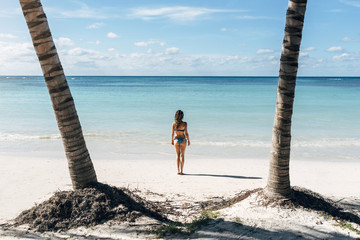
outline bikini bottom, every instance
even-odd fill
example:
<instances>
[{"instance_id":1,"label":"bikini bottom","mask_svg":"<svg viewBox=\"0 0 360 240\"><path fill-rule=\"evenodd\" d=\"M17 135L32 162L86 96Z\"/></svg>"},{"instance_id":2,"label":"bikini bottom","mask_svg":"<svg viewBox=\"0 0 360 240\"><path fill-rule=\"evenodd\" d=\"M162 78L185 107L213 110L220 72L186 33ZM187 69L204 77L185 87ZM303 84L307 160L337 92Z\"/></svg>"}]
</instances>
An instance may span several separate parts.
<instances>
[{"instance_id":1,"label":"bikini bottom","mask_svg":"<svg viewBox=\"0 0 360 240\"><path fill-rule=\"evenodd\" d=\"M185 141L187 140L184 138L175 138L174 140L180 145Z\"/></svg>"}]
</instances>

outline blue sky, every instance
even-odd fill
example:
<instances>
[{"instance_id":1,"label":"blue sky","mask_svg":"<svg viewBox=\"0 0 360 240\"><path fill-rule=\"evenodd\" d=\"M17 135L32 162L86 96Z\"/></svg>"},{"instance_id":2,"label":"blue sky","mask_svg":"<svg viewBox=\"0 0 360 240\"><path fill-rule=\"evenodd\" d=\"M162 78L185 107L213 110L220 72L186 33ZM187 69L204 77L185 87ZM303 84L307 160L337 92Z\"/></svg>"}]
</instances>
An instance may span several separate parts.
<instances>
[{"instance_id":1,"label":"blue sky","mask_svg":"<svg viewBox=\"0 0 360 240\"><path fill-rule=\"evenodd\" d=\"M181 75L278 76L279 62L288 0L166 0L54 0L41 0L43 4L63 67L67 75ZM360 76L360 31L358 25L360 21L360 0L309 0L306 14L299 63L299 76ZM0 17L0 75L41 75L41 70L32 46L31 40L18 1L12 0L1 0Z\"/></svg>"}]
</instances>

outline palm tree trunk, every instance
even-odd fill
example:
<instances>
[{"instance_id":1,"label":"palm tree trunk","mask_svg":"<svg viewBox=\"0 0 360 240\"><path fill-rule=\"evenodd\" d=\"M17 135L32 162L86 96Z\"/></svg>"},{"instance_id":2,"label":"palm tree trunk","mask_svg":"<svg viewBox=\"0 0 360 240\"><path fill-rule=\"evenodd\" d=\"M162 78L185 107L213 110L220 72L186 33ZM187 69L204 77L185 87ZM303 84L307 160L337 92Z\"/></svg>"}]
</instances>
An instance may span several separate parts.
<instances>
[{"instance_id":1,"label":"palm tree trunk","mask_svg":"<svg viewBox=\"0 0 360 240\"><path fill-rule=\"evenodd\" d=\"M286 16L286 22L280 65L279 80L277 90L277 98L273 129L271 157L268 181L264 192L267 196L274 197L286 198L291 196L290 180L289 175L290 146L291 138L291 122L293 110L293 105L298 65L299 50L302 37L302 32L306 8L307 0L289 0L289 4Z\"/></svg>"},{"instance_id":2,"label":"palm tree trunk","mask_svg":"<svg viewBox=\"0 0 360 240\"><path fill-rule=\"evenodd\" d=\"M20 0L20 4L29 29L35 50L39 60L50 96L57 121L58 127L61 134L65 150L72 182L74 189L79 189L84 187L93 182L97 182L96 174L86 146L81 127L70 90L64 74L63 69L54 44L45 13L44 12L40 0Z\"/></svg>"}]
</instances>

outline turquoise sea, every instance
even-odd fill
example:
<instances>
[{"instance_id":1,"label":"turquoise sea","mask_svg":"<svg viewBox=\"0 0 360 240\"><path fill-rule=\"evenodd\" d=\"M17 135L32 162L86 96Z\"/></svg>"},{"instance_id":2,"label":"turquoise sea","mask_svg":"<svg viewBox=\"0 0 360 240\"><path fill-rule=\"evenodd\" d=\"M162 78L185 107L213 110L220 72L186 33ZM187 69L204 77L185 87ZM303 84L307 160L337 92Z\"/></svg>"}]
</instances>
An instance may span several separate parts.
<instances>
[{"instance_id":1,"label":"turquoise sea","mask_svg":"<svg viewBox=\"0 0 360 240\"><path fill-rule=\"evenodd\" d=\"M277 77L153 77L67 76L68 81L73 95L89 150L93 159L174 159L174 150L171 144L171 127L176 109L184 110L192 145L187 150L187 159L210 158L214 159L229 158L237 159L246 158L270 158L271 137L276 97ZM297 81L292 128L292 150L291 159L342 161L360 161L360 77L299 77ZM0 154L45 157L64 157L63 150L50 100L43 77L35 76L0 76Z\"/></svg>"}]
</instances>

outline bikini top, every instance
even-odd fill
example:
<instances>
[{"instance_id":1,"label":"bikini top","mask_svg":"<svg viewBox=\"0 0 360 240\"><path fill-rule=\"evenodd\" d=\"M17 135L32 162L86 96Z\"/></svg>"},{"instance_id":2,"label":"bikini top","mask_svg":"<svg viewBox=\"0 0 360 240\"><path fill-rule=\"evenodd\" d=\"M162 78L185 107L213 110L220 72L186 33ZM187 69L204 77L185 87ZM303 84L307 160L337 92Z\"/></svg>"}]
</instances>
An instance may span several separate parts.
<instances>
[{"instance_id":1,"label":"bikini top","mask_svg":"<svg viewBox=\"0 0 360 240\"><path fill-rule=\"evenodd\" d=\"M185 132L185 129L179 130L174 129L174 131L178 131ZM186 122L185 125L186 127Z\"/></svg>"},{"instance_id":2,"label":"bikini top","mask_svg":"<svg viewBox=\"0 0 360 240\"><path fill-rule=\"evenodd\" d=\"M173 130L176 132L180 132L178 131L183 132L184 136L185 134L185 130ZM178 134L176 133L175 139L178 138ZM182 136L181 138L183 138Z\"/></svg>"}]
</instances>

